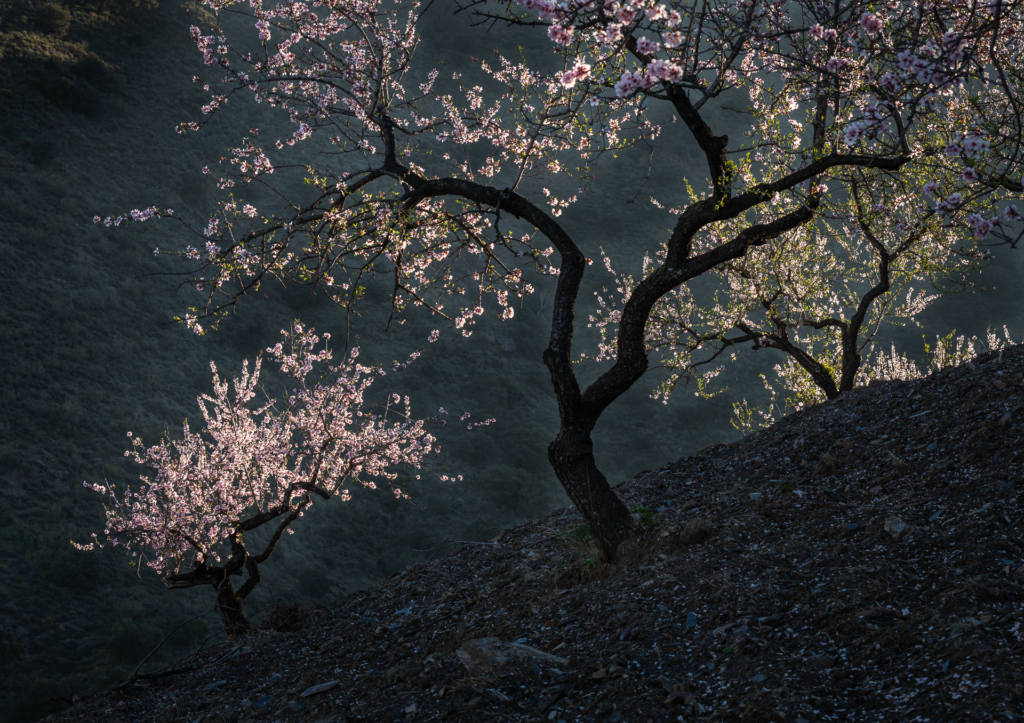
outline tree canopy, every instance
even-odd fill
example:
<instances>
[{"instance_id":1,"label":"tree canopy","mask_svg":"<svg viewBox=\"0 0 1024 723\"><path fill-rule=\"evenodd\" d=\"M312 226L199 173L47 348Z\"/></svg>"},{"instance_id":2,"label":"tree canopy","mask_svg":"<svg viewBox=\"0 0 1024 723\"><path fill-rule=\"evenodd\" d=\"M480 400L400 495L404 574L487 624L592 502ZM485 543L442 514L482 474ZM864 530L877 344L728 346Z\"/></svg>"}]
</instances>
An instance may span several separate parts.
<instances>
[{"instance_id":1,"label":"tree canopy","mask_svg":"<svg viewBox=\"0 0 1024 723\"><path fill-rule=\"evenodd\" d=\"M560 427L548 457L570 498L597 531L610 555L630 536L635 521L597 466L590 434L602 412L649 370L649 351L664 346L678 374L692 376L698 350L716 353L745 342L783 350L827 398L849 389L861 378L865 337L887 315L910 319L929 301L917 281L964 283L966 271L985 260L985 246L1020 239L1019 213L1011 201L1021 194L1021 7L1011 0L792 1L760 0L531 0L469 3L460 8L496 34L511 26L547 35L552 54L478 61L475 73L444 75L418 52L418 1L322 0L276 4L206 0L218 20L212 29L192 28L194 40L218 80L195 79L211 92L206 119L239 94L281 110L292 122L291 134L272 138L253 128L211 169L225 193L219 214L195 230L201 243L172 252L192 263L192 281L204 296L182 319L198 333L270 279L307 283L349 309L361 302L368 280L386 278L393 318L419 304L467 336L490 304L510 319L517 298L532 291L523 269L557 276L546 363L558 403ZM677 208L658 202L650 213L673 214L672 229L644 240L649 258L637 279L622 275L615 309L597 314L605 335L601 353L611 364L584 389L572 367L581 281L602 240L574 234L572 206L595 175L607 172L605 155L643 151L684 135L695 143L707 172L654 195L685 192L688 200ZM232 190L256 183L276 190L275 173L292 167L294 146L320 142L321 162L300 161L311 197L299 201L281 191L277 205L260 208L231 197ZM707 109L727 100L748 126L741 139L717 134L706 119ZM691 281L718 274L720 291L710 303L694 299ZM112 225L174 213L153 208L101 221ZM548 186L567 177L580 192L559 198ZM229 13L249 18L249 35L220 22ZM186 122L179 132L199 131L204 122Z\"/></svg>"}]
</instances>

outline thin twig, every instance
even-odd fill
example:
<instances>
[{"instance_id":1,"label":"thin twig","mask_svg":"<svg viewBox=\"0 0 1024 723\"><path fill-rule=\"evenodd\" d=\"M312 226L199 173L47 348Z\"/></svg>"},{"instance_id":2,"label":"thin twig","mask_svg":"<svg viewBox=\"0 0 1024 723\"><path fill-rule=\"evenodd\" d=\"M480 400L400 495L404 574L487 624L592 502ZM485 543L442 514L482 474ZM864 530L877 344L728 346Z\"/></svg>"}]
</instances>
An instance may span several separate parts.
<instances>
[{"instance_id":1,"label":"thin twig","mask_svg":"<svg viewBox=\"0 0 1024 723\"><path fill-rule=\"evenodd\" d=\"M217 610L219 606L216 605L209 610L195 616L181 623L165 635L163 639L143 658L125 684L133 682L137 677L142 667L150 658L167 640L171 636L179 629L185 625L206 615Z\"/></svg>"},{"instance_id":2,"label":"thin twig","mask_svg":"<svg viewBox=\"0 0 1024 723\"><path fill-rule=\"evenodd\" d=\"M449 538L445 538L437 543L431 548L426 549L408 548L416 552L432 552L444 547L448 547L461 544L494 547L500 546L500 543L496 541L480 542L476 541L454 540Z\"/></svg>"},{"instance_id":3,"label":"thin twig","mask_svg":"<svg viewBox=\"0 0 1024 723\"><path fill-rule=\"evenodd\" d=\"M138 671L141 667L141 662L135 673L121 684L122 687L130 684L138 680L143 680L152 679L174 675L198 669L194 664L196 658L203 649L208 641L217 636L226 633L226 630L219 630L205 638L195 652L163 668L151 673L139 674ZM272 603L261 608L243 619L247 621L253 618L270 607L275 603ZM245 644L243 643L237 646L224 656L216 660L213 664L221 661L235 652ZM177 668L173 667L185 662L186 658L190 658L189 662L186 667ZM211 610L196 617L200 617L213 611ZM214 610L218 609L219 605L213 609ZM147 659L151 656L147 655Z\"/></svg>"}]
</instances>

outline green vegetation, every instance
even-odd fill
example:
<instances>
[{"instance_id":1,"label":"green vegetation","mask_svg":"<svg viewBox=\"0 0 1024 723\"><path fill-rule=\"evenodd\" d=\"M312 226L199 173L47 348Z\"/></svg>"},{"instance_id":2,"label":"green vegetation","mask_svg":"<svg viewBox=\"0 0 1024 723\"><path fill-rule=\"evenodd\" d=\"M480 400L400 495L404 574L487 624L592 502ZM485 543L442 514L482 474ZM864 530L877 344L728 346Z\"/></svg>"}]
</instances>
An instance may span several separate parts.
<instances>
[{"instance_id":1,"label":"green vegetation","mask_svg":"<svg viewBox=\"0 0 1024 723\"><path fill-rule=\"evenodd\" d=\"M585 559L584 565L590 568L594 568L598 562L607 562L607 555L600 538L595 529L592 525L584 523L571 528L560 535L567 544L578 550Z\"/></svg>"},{"instance_id":2,"label":"green vegetation","mask_svg":"<svg viewBox=\"0 0 1024 723\"><path fill-rule=\"evenodd\" d=\"M650 508L643 506L630 508L631 511L635 516L641 527L648 528L653 527L659 524L658 520L654 517L654 513Z\"/></svg>"}]
</instances>

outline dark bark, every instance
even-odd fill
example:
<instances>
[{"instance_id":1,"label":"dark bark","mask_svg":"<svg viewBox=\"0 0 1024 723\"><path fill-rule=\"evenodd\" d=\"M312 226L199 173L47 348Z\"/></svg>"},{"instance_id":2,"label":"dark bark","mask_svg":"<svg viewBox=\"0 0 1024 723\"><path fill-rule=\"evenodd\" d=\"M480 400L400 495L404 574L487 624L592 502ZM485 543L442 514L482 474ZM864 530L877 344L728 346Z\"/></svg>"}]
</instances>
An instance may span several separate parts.
<instances>
[{"instance_id":1,"label":"dark bark","mask_svg":"<svg viewBox=\"0 0 1024 723\"><path fill-rule=\"evenodd\" d=\"M233 557L225 566L209 567L199 563L196 568L188 572L168 575L162 580L167 589L183 589L209 585L217 591L217 603L225 629L231 635L242 634L251 630L251 626L246 619L244 613L244 600L260 580L255 562L239 565L234 565L238 561ZM248 569L250 576L241 590L236 591L229 577L240 573L242 565ZM253 575L255 571L256 576L254 581Z\"/></svg>"},{"instance_id":2,"label":"dark bark","mask_svg":"<svg viewBox=\"0 0 1024 723\"><path fill-rule=\"evenodd\" d=\"M251 626L244 614L244 598L235 591L229 577L225 576L217 589L217 602L226 633L233 636L246 633L251 630Z\"/></svg>"},{"instance_id":3,"label":"dark bark","mask_svg":"<svg viewBox=\"0 0 1024 723\"><path fill-rule=\"evenodd\" d=\"M558 433L548 450L549 460L562 486L584 518L595 530L600 538L608 559L614 559L620 545L628 539L635 524L634 517L611 488L607 480L596 464L590 433L593 425L577 424L566 425L564 421Z\"/></svg>"},{"instance_id":4,"label":"dark bark","mask_svg":"<svg viewBox=\"0 0 1024 723\"><path fill-rule=\"evenodd\" d=\"M542 355L551 375L559 412L560 430L549 448L548 458L570 499L597 532L610 559L615 557L621 543L628 539L636 520L597 467L590 435L603 410L626 391L644 374L649 365L644 342L644 329L654 304L672 289L723 263L742 257L751 248L759 246L812 219L819 198L812 194L805 205L766 224L753 224L724 245L691 257L692 239L706 224L734 217L768 199L774 193L814 176L800 171L752 193L724 202L720 196L728 193L727 165L717 165L721 178L713 197L692 205L677 221L665 263L639 284L624 309L618 337L617 362L582 393L572 367L571 357L576 301L585 268L585 258L573 240L552 217L512 189L502 190L455 178L427 180L406 171L388 147L385 167L410 188L403 199L409 208L423 198L453 195L504 211L535 225L553 244L561 256L548 349ZM710 156L723 158L725 138L701 135L698 139L705 142ZM824 169L836 160L831 158L816 163ZM695 123L700 116L693 111L688 119ZM391 134L387 123L383 123L385 139Z\"/></svg>"}]
</instances>

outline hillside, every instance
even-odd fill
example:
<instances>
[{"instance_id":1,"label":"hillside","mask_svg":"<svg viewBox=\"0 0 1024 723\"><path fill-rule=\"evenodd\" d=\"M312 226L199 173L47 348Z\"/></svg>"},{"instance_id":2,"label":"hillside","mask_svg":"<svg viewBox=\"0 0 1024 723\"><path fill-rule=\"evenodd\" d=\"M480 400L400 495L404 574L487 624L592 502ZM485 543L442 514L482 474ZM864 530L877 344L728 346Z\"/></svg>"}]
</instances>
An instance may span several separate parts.
<instances>
[{"instance_id":1,"label":"hillside","mask_svg":"<svg viewBox=\"0 0 1024 723\"><path fill-rule=\"evenodd\" d=\"M178 674L140 680L88 697L49 721L415 721L538 720L627 721L1024 720L1024 539L1020 536L1024 350L1018 347L914 382L881 382L787 418L770 429L639 475L618 489L645 522L646 532L620 565L608 565L588 556L586 533L570 510L506 532L490 544L464 545L440 560L411 566L386 582L329 606L299 612L279 606L250 637L198 653Z\"/></svg>"}]
</instances>

